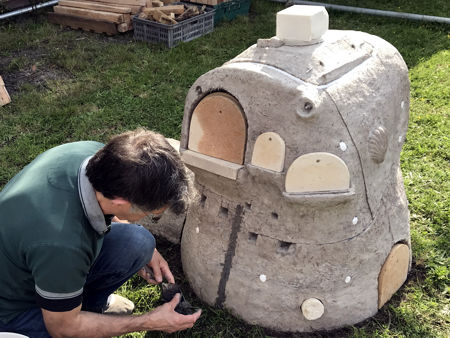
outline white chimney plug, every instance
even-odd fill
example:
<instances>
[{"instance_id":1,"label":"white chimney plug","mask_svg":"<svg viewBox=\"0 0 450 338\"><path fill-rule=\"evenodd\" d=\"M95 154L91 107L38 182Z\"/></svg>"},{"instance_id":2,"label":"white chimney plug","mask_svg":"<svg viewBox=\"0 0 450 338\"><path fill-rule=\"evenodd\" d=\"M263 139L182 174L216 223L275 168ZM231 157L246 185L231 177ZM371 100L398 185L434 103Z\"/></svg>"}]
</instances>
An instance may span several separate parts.
<instances>
[{"instance_id":1,"label":"white chimney plug","mask_svg":"<svg viewBox=\"0 0 450 338\"><path fill-rule=\"evenodd\" d=\"M277 13L276 20L276 37L287 45L307 45L317 43L321 41L321 36L328 30L329 22L329 16L324 6L294 5Z\"/></svg>"}]
</instances>

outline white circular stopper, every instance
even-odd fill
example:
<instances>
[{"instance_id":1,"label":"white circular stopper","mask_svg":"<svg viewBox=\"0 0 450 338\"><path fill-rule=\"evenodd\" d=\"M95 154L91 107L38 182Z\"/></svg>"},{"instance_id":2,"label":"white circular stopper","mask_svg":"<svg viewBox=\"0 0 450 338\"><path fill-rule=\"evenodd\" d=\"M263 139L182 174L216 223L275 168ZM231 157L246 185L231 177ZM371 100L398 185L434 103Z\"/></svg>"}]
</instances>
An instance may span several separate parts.
<instances>
[{"instance_id":1,"label":"white circular stopper","mask_svg":"<svg viewBox=\"0 0 450 338\"><path fill-rule=\"evenodd\" d=\"M352 224L355 225L358 223L358 217L355 216L352 221Z\"/></svg>"},{"instance_id":2,"label":"white circular stopper","mask_svg":"<svg viewBox=\"0 0 450 338\"><path fill-rule=\"evenodd\" d=\"M266 275L262 274L259 276L259 279L262 281L260 282L265 282L267 279Z\"/></svg>"},{"instance_id":3,"label":"white circular stopper","mask_svg":"<svg viewBox=\"0 0 450 338\"><path fill-rule=\"evenodd\" d=\"M349 277L348 275L345 279L345 283L348 283L346 284L350 283L351 279L350 275Z\"/></svg>"},{"instance_id":4,"label":"white circular stopper","mask_svg":"<svg viewBox=\"0 0 450 338\"><path fill-rule=\"evenodd\" d=\"M339 146L342 151L346 151L347 150L347 146L346 143L342 142L341 143L340 141Z\"/></svg>"},{"instance_id":5,"label":"white circular stopper","mask_svg":"<svg viewBox=\"0 0 450 338\"><path fill-rule=\"evenodd\" d=\"M198 235L199 232L199 227L196 227L195 230Z\"/></svg>"},{"instance_id":6,"label":"white circular stopper","mask_svg":"<svg viewBox=\"0 0 450 338\"><path fill-rule=\"evenodd\" d=\"M302 303L301 308L302 312L304 316L307 320L314 320L318 319L323 316L324 310L324 306L321 301L315 298L309 298Z\"/></svg>"}]
</instances>

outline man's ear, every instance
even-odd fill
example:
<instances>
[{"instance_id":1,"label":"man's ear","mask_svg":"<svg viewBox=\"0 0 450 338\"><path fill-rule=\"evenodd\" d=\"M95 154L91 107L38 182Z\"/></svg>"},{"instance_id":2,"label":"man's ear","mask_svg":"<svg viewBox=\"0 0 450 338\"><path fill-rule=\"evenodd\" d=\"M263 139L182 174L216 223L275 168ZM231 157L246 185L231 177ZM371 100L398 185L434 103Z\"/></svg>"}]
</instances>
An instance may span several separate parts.
<instances>
[{"instance_id":1,"label":"man's ear","mask_svg":"<svg viewBox=\"0 0 450 338\"><path fill-rule=\"evenodd\" d=\"M124 199L119 197L115 197L114 199L111 199L111 203L115 206L124 206L131 205L131 202L128 201Z\"/></svg>"}]
</instances>

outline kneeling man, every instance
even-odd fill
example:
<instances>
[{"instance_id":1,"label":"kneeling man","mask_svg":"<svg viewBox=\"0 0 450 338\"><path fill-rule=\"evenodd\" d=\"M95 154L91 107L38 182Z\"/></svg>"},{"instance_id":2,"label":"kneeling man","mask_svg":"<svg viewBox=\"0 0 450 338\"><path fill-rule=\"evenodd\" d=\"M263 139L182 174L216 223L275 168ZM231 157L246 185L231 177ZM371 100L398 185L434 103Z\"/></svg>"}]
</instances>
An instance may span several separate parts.
<instances>
[{"instance_id":1,"label":"kneeling man","mask_svg":"<svg viewBox=\"0 0 450 338\"><path fill-rule=\"evenodd\" d=\"M65 144L51 149L41 154L13 178L0 193L0 331L16 332L32 337L108 337L136 331L157 330L172 332L192 327L201 312L185 316L173 311L179 300L179 294L171 301L146 314L130 315L134 305L128 300L112 293L137 272L150 283L160 283L164 277L170 282L174 282L174 278L165 260L155 248L155 240L149 231L139 225L133 223L148 215L159 215L169 208L176 213L183 212L187 206L191 190L186 170L176 150L171 147L163 136L143 129L117 135L107 144L88 141Z\"/></svg>"}]
</instances>

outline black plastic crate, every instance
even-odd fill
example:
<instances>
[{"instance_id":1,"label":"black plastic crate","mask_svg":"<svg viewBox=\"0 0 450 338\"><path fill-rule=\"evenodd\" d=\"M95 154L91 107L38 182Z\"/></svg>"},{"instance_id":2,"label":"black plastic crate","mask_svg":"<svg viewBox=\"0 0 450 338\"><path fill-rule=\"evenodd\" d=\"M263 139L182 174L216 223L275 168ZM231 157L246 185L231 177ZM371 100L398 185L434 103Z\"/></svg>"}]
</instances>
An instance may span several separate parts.
<instances>
[{"instance_id":1,"label":"black plastic crate","mask_svg":"<svg viewBox=\"0 0 450 338\"><path fill-rule=\"evenodd\" d=\"M133 17L134 39L137 40L153 43L157 43L164 42L170 49L181 42L187 42L211 32L214 30L214 16L215 10L213 7L207 6L204 13L172 25L164 24L145 19L141 19L137 15ZM184 4L201 8L203 6L190 3L184 3L180 2L170 4Z\"/></svg>"}]
</instances>

